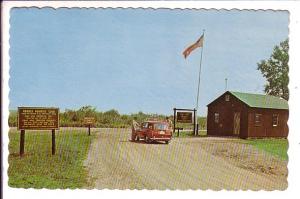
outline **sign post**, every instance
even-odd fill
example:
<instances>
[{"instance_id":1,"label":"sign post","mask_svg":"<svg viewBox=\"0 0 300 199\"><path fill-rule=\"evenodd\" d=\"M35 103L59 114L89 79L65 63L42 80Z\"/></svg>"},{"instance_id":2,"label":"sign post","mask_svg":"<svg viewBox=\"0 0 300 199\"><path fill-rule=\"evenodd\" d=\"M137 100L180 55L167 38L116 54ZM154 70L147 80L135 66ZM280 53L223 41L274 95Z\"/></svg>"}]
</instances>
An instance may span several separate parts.
<instances>
[{"instance_id":1,"label":"sign post","mask_svg":"<svg viewBox=\"0 0 300 199\"><path fill-rule=\"evenodd\" d=\"M55 129L52 129L52 155L55 155L56 150L55 137Z\"/></svg>"},{"instance_id":2,"label":"sign post","mask_svg":"<svg viewBox=\"0 0 300 199\"><path fill-rule=\"evenodd\" d=\"M88 127L88 134L90 137L91 131L91 126L95 124L95 118L93 117L85 117L84 120L85 125L89 126Z\"/></svg>"},{"instance_id":3,"label":"sign post","mask_svg":"<svg viewBox=\"0 0 300 199\"><path fill-rule=\"evenodd\" d=\"M198 110L194 109L182 109L174 108L174 128L173 133L175 132L176 122L183 123L188 123L193 124L193 129L194 135L195 135L199 134L195 132L197 132L197 128L196 126L197 122L196 119L197 115L196 111ZM182 128L178 128L178 136L179 134L179 130L183 130Z\"/></svg>"},{"instance_id":4,"label":"sign post","mask_svg":"<svg viewBox=\"0 0 300 199\"><path fill-rule=\"evenodd\" d=\"M25 141L25 130L21 130L20 137L20 156L23 156L24 155Z\"/></svg>"},{"instance_id":5,"label":"sign post","mask_svg":"<svg viewBox=\"0 0 300 199\"><path fill-rule=\"evenodd\" d=\"M174 112L173 119L173 135L175 133L176 123L176 108L173 108Z\"/></svg>"},{"instance_id":6,"label":"sign post","mask_svg":"<svg viewBox=\"0 0 300 199\"><path fill-rule=\"evenodd\" d=\"M197 109L193 109L194 117L194 123L193 121L194 127L194 135L196 135L197 137L198 133L198 128L197 113Z\"/></svg>"},{"instance_id":7,"label":"sign post","mask_svg":"<svg viewBox=\"0 0 300 199\"><path fill-rule=\"evenodd\" d=\"M52 132L52 155L56 154L55 153L55 129L59 129L59 109L57 108L32 107L31 107L18 107L18 130L20 130L20 156L23 156L25 151L25 130L51 130Z\"/></svg>"}]
</instances>

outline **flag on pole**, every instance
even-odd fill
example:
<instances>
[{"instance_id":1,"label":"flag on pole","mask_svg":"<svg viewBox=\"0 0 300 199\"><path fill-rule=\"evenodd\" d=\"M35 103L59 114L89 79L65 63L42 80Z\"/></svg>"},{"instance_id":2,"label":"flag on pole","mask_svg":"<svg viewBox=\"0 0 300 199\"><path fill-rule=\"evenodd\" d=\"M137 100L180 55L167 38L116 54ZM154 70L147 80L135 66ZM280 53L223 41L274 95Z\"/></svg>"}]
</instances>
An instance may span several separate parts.
<instances>
[{"instance_id":1,"label":"flag on pole","mask_svg":"<svg viewBox=\"0 0 300 199\"><path fill-rule=\"evenodd\" d=\"M204 38L204 34L202 34L202 35L195 43L191 45L186 49L184 50L183 54L185 59L187 58L192 51L199 47L203 47Z\"/></svg>"}]
</instances>

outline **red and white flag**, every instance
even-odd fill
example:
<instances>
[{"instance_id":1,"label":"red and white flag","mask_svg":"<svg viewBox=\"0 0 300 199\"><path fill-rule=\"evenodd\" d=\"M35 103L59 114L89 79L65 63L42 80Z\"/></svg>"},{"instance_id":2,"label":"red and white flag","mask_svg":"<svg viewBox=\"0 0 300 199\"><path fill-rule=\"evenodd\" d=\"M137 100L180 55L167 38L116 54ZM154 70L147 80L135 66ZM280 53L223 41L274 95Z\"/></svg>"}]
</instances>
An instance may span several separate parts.
<instances>
[{"instance_id":1,"label":"red and white flag","mask_svg":"<svg viewBox=\"0 0 300 199\"><path fill-rule=\"evenodd\" d=\"M195 43L191 45L187 48L184 50L183 54L185 59L189 56L192 51L199 47L203 47L204 37L203 33L202 35Z\"/></svg>"}]
</instances>

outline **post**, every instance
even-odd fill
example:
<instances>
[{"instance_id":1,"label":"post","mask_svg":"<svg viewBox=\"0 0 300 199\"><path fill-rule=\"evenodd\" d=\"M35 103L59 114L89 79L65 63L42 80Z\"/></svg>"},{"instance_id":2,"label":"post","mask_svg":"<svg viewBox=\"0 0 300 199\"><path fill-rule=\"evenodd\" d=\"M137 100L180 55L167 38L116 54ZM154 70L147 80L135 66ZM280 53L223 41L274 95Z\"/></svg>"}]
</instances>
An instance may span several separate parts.
<instances>
[{"instance_id":1,"label":"post","mask_svg":"<svg viewBox=\"0 0 300 199\"><path fill-rule=\"evenodd\" d=\"M25 141L25 130L21 130L20 135L20 156L23 156L24 155Z\"/></svg>"},{"instance_id":2,"label":"post","mask_svg":"<svg viewBox=\"0 0 300 199\"><path fill-rule=\"evenodd\" d=\"M174 110L173 121L173 133L175 133L176 121L176 108L172 109Z\"/></svg>"},{"instance_id":3,"label":"post","mask_svg":"<svg viewBox=\"0 0 300 199\"><path fill-rule=\"evenodd\" d=\"M225 91L227 91L227 83L228 79L226 77L225 79Z\"/></svg>"},{"instance_id":4,"label":"post","mask_svg":"<svg viewBox=\"0 0 300 199\"><path fill-rule=\"evenodd\" d=\"M52 155L55 155L55 147L56 149L55 144L55 129L52 129Z\"/></svg>"},{"instance_id":5,"label":"post","mask_svg":"<svg viewBox=\"0 0 300 199\"><path fill-rule=\"evenodd\" d=\"M88 134L90 137L90 130L91 124L89 124L88 127Z\"/></svg>"},{"instance_id":6,"label":"post","mask_svg":"<svg viewBox=\"0 0 300 199\"><path fill-rule=\"evenodd\" d=\"M202 62L202 58L204 46L204 41L203 39L203 44L201 50L200 64L199 71L198 81L197 96L196 107L196 111L198 110L199 104L199 98L200 84L201 74ZM205 30L203 30L203 38L204 40L204 36ZM198 123L196 119L196 128L198 125ZM195 130L195 134L196 136L196 132ZM196 113L197 115L197 112Z\"/></svg>"},{"instance_id":7,"label":"post","mask_svg":"<svg viewBox=\"0 0 300 199\"><path fill-rule=\"evenodd\" d=\"M202 61L203 50L204 46L204 41L201 49L201 51L200 64L199 71L198 82L197 95L196 110L198 110L198 108L199 102L198 104L199 98L200 83L201 75ZM203 40L204 38L204 34L205 30L203 30Z\"/></svg>"},{"instance_id":8,"label":"post","mask_svg":"<svg viewBox=\"0 0 300 199\"><path fill-rule=\"evenodd\" d=\"M197 116L197 111L195 108L193 111L194 117L194 121L193 122L194 126L193 131L194 129L194 135L196 135L197 125L197 118L196 120Z\"/></svg>"}]
</instances>

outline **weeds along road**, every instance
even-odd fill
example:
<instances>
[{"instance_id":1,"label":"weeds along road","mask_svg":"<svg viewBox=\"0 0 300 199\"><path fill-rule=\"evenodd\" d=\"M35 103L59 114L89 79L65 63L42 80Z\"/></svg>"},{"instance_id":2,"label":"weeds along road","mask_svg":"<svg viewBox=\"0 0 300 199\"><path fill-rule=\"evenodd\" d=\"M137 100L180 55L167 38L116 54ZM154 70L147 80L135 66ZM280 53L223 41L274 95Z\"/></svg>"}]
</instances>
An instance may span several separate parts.
<instances>
[{"instance_id":1,"label":"weeds along road","mask_svg":"<svg viewBox=\"0 0 300 199\"><path fill-rule=\"evenodd\" d=\"M85 165L89 172L89 180L93 182L94 186L87 188L105 189L157 189L161 190L170 189L178 189L182 190L193 189L209 189L218 190L225 189L236 190L240 189L245 190L249 189L254 190L282 190L287 188L287 184L286 179L272 179L267 177L236 166L228 161L214 155L208 151L195 144L188 144L187 142L203 138L174 138L169 145L163 144L146 144L142 142L130 142L130 130L120 129L102 129L95 132L96 136L91 145Z\"/></svg>"}]
</instances>

